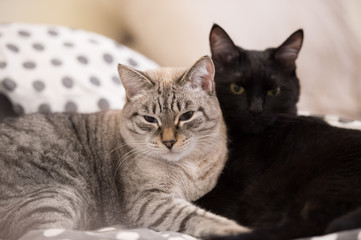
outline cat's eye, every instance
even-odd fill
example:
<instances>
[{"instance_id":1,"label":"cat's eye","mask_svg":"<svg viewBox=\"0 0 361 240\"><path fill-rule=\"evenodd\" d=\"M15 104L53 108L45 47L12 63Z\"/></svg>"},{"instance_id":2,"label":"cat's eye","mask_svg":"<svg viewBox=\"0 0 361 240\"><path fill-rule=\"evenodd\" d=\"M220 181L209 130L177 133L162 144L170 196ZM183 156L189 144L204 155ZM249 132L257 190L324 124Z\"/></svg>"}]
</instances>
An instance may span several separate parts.
<instances>
[{"instance_id":1,"label":"cat's eye","mask_svg":"<svg viewBox=\"0 0 361 240\"><path fill-rule=\"evenodd\" d=\"M144 118L147 122L152 123L158 123L158 120L156 118L149 116L144 116Z\"/></svg>"},{"instance_id":2,"label":"cat's eye","mask_svg":"<svg viewBox=\"0 0 361 240\"><path fill-rule=\"evenodd\" d=\"M243 93L244 92L244 88L243 87L233 83L230 85L231 92L234 94L239 95Z\"/></svg>"},{"instance_id":3,"label":"cat's eye","mask_svg":"<svg viewBox=\"0 0 361 240\"><path fill-rule=\"evenodd\" d=\"M185 113L180 116L179 119L180 121L184 121L188 120L193 116L194 112L193 111L189 111Z\"/></svg>"},{"instance_id":4,"label":"cat's eye","mask_svg":"<svg viewBox=\"0 0 361 240\"><path fill-rule=\"evenodd\" d=\"M280 89L278 86L277 88L270 90L267 92L267 95L271 96L275 96L279 95L280 91Z\"/></svg>"}]
</instances>

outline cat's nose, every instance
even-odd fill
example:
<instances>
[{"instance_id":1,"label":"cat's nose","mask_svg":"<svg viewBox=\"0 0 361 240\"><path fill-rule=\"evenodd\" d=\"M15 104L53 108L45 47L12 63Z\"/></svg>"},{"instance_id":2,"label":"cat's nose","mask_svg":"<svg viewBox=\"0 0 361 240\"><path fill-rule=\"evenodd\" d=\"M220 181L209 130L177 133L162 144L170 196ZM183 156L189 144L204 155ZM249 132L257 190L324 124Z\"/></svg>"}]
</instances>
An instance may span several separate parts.
<instances>
[{"instance_id":1,"label":"cat's nose","mask_svg":"<svg viewBox=\"0 0 361 240\"><path fill-rule=\"evenodd\" d=\"M165 140L161 142L169 149L173 149L172 148L176 141L174 140Z\"/></svg>"},{"instance_id":2,"label":"cat's nose","mask_svg":"<svg viewBox=\"0 0 361 240\"><path fill-rule=\"evenodd\" d=\"M260 98L255 98L251 103L249 108L250 112L255 113L259 113L263 111L263 100Z\"/></svg>"}]
</instances>

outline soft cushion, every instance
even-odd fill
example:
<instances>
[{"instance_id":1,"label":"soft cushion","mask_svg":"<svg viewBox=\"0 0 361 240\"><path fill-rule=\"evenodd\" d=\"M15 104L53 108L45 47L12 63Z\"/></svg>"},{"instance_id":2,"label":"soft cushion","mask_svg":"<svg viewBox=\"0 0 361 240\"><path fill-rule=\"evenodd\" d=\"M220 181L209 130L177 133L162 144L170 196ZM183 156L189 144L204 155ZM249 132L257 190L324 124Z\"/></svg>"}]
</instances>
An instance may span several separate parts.
<instances>
[{"instance_id":1,"label":"soft cushion","mask_svg":"<svg viewBox=\"0 0 361 240\"><path fill-rule=\"evenodd\" d=\"M155 68L157 64L138 53L102 35L81 30L58 26L12 23L8 24L0 24L0 92L4 93L11 101L17 113L48 112L64 111L69 112L92 112L110 108L122 108L125 101L125 94L117 72L117 64L122 63L140 70Z\"/></svg>"}]
</instances>

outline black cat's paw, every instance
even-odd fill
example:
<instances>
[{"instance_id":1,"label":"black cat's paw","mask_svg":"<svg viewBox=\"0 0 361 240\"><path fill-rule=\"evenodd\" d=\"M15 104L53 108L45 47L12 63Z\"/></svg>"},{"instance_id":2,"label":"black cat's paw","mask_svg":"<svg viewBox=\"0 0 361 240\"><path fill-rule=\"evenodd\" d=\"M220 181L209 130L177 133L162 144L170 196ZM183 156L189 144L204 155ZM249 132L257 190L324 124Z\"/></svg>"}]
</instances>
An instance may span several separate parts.
<instances>
[{"instance_id":1,"label":"black cat's paw","mask_svg":"<svg viewBox=\"0 0 361 240\"><path fill-rule=\"evenodd\" d=\"M360 226L349 219L344 219L340 218L333 221L328 225L325 231L326 234L343 231L359 228Z\"/></svg>"},{"instance_id":2,"label":"black cat's paw","mask_svg":"<svg viewBox=\"0 0 361 240\"><path fill-rule=\"evenodd\" d=\"M331 233L336 232L349 230L359 228L361 227L361 209L359 208L353 211L352 211L347 214L335 219L334 220L330 222L326 228L325 233Z\"/></svg>"},{"instance_id":3,"label":"black cat's paw","mask_svg":"<svg viewBox=\"0 0 361 240\"><path fill-rule=\"evenodd\" d=\"M249 233L242 233L237 235L221 236L210 236L206 238L203 239L206 240L267 240L265 239L260 239L255 235L251 232Z\"/></svg>"}]
</instances>

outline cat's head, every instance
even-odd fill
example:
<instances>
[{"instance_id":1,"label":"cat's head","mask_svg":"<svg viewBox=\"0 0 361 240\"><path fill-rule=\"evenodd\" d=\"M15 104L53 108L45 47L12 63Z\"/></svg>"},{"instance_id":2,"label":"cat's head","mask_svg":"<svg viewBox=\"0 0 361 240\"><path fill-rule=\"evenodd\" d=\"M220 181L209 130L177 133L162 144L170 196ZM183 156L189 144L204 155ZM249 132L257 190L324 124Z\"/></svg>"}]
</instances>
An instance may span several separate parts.
<instances>
[{"instance_id":1,"label":"cat's head","mask_svg":"<svg viewBox=\"0 0 361 240\"><path fill-rule=\"evenodd\" d=\"M223 119L215 92L214 75L215 69L210 57L206 56L201 58L189 69L171 68L162 68L145 72L141 72L120 64L118 70L127 95L127 102L122 111L124 124L122 132L126 142L137 152L143 155L172 162L178 161L191 154L200 154L207 153L214 143L218 141Z\"/></svg>"},{"instance_id":2,"label":"cat's head","mask_svg":"<svg viewBox=\"0 0 361 240\"><path fill-rule=\"evenodd\" d=\"M299 81L296 75L296 65L295 61L301 48L303 40L303 32L301 29L295 32L277 48L269 48L263 51L246 50L236 46L228 35L222 28L215 24L212 28L210 35L210 44L212 55L216 70L215 78L217 89L217 93L226 122L231 129L238 130L248 133L255 133L260 132L268 126L272 125L280 113L295 114L297 110L296 106L300 92Z\"/></svg>"}]
</instances>

